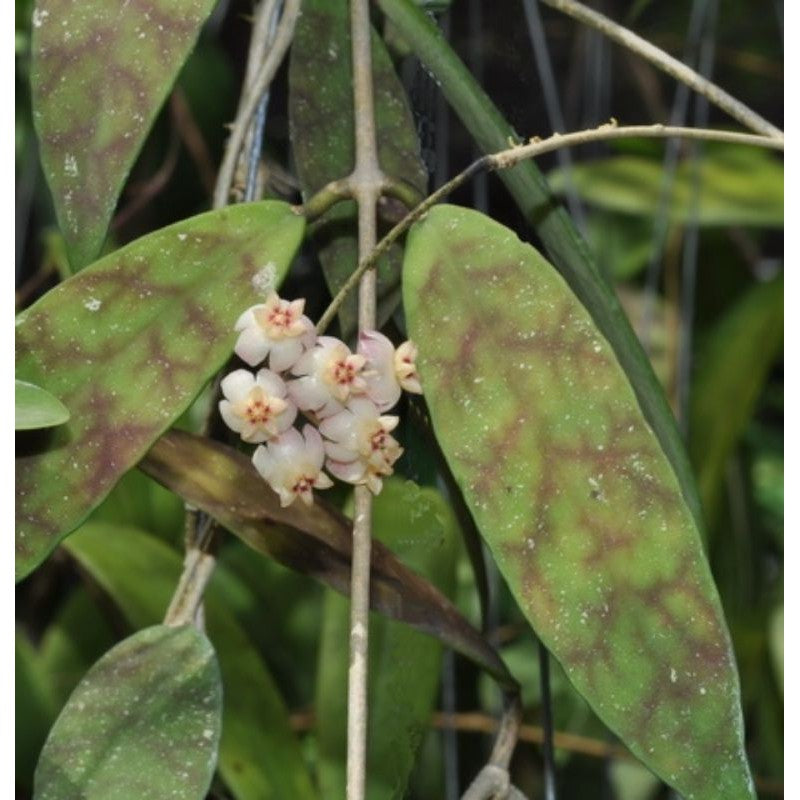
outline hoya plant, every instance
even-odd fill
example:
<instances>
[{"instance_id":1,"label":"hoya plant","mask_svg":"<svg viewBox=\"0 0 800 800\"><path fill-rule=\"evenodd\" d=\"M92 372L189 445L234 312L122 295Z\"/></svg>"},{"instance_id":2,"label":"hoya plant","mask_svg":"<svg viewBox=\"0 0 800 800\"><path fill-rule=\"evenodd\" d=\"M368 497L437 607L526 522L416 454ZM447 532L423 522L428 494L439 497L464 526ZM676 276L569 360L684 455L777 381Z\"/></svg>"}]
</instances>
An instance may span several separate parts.
<instances>
[{"instance_id":1,"label":"hoya plant","mask_svg":"<svg viewBox=\"0 0 800 800\"><path fill-rule=\"evenodd\" d=\"M17 793L40 800L135 798L447 798L666 797L743 800L779 790L782 627L780 585L780 454L760 436L758 417L780 356L782 285L773 251L782 219L782 130L712 80L718 4L696 2L665 19L648 3L616 3L607 16L574 0L495 4L365 0L151 0L17 1L19 219L23 219L16 323ZM552 67L567 29L602 54L615 42L652 101L647 125L629 103L610 104L589 124L567 129L561 99L575 95ZM501 37L525 37L524 69L539 77L545 101L515 89L516 119L536 120L517 134L496 104L488 68L505 64ZM710 252L752 271L735 285L729 275L707 315L696 265ZM679 58L632 32L650 14L686 44ZM772 522L762 551L735 511L737 498ZM747 607L730 599L753 573L763 589ZM745 482L739 449L746 440L757 456ZM463 62L455 47L459 25L469 26ZM746 540L744 568L725 561Z\"/></svg>"}]
</instances>

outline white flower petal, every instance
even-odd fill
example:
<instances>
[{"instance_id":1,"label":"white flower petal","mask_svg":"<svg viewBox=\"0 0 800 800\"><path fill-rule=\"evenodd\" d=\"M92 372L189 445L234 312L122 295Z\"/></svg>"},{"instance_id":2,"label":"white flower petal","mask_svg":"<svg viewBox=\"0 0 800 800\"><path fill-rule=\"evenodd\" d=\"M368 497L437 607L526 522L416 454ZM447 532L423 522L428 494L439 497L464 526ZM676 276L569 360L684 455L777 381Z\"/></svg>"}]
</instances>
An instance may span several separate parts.
<instances>
[{"instance_id":1,"label":"white flower petal","mask_svg":"<svg viewBox=\"0 0 800 800\"><path fill-rule=\"evenodd\" d=\"M355 416L350 410L346 410L326 418L321 422L319 428L322 435L331 440L338 443L344 443L349 441L355 436L355 426L357 421Z\"/></svg>"},{"instance_id":2,"label":"white flower petal","mask_svg":"<svg viewBox=\"0 0 800 800\"><path fill-rule=\"evenodd\" d=\"M235 353L244 361L251 366L256 366L264 360L269 352L270 348L270 342L265 336L262 330L258 325L245 327L240 334L234 349Z\"/></svg>"},{"instance_id":3,"label":"white flower petal","mask_svg":"<svg viewBox=\"0 0 800 800\"><path fill-rule=\"evenodd\" d=\"M355 450L346 446L329 441L326 441L324 445L325 452L330 459L343 462L350 462L359 458L359 453Z\"/></svg>"},{"instance_id":4,"label":"white flower petal","mask_svg":"<svg viewBox=\"0 0 800 800\"><path fill-rule=\"evenodd\" d=\"M256 318L254 313L256 309L260 308L262 306L257 305L249 308L244 312L240 316L237 320L234 327L234 331L241 331L249 327L257 326Z\"/></svg>"},{"instance_id":5,"label":"white flower petal","mask_svg":"<svg viewBox=\"0 0 800 800\"><path fill-rule=\"evenodd\" d=\"M232 405L228 400L223 399L219 403L218 407L221 416L226 425L232 430L238 433L242 430L243 422L243 418L234 413Z\"/></svg>"},{"instance_id":6,"label":"white flower petal","mask_svg":"<svg viewBox=\"0 0 800 800\"><path fill-rule=\"evenodd\" d=\"M300 338L288 338L271 342L269 365L272 370L276 372L282 372L291 368L303 353L303 344Z\"/></svg>"},{"instance_id":7,"label":"white flower petal","mask_svg":"<svg viewBox=\"0 0 800 800\"><path fill-rule=\"evenodd\" d=\"M256 469L265 480L269 480L274 473L276 465L276 461L273 455L266 446L260 445L254 452L252 456L252 461Z\"/></svg>"},{"instance_id":8,"label":"white flower petal","mask_svg":"<svg viewBox=\"0 0 800 800\"><path fill-rule=\"evenodd\" d=\"M363 479L365 472L365 467L360 461L346 462L341 462L329 459L326 463L326 469L333 475L343 481L348 483L357 484Z\"/></svg>"},{"instance_id":9,"label":"white flower petal","mask_svg":"<svg viewBox=\"0 0 800 800\"><path fill-rule=\"evenodd\" d=\"M325 455L322 439L318 430L311 425L307 424L303 427L303 436L305 440L305 452L306 456L317 469L321 468Z\"/></svg>"},{"instance_id":10,"label":"white flower petal","mask_svg":"<svg viewBox=\"0 0 800 800\"><path fill-rule=\"evenodd\" d=\"M256 379L250 371L243 369L238 369L227 375L221 382L220 387L224 396L233 403L238 403L246 399L248 394L256 383Z\"/></svg>"},{"instance_id":11,"label":"white flower petal","mask_svg":"<svg viewBox=\"0 0 800 800\"><path fill-rule=\"evenodd\" d=\"M267 394L273 397L277 397L282 399L286 397L287 392L285 383L281 377L274 372L268 369L260 369L255 378L255 382L265 390Z\"/></svg>"},{"instance_id":12,"label":"white flower petal","mask_svg":"<svg viewBox=\"0 0 800 800\"><path fill-rule=\"evenodd\" d=\"M350 400L347 407L354 415L364 420L375 419L378 417L378 410L375 404L368 398L357 397Z\"/></svg>"},{"instance_id":13,"label":"white flower petal","mask_svg":"<svg viewBox=\"0 0 800 800\"><path fill-rule=\"evenodd\" d=\"M289 396L298 407L303 410L315 412L324 406L328 398L327 392L319 384L315 378L308 376L304 376L288 382L287 388Z\"/></svg>"},{"instance_id":14,"label":"white flower petal","mask_svg":"<svg viewBox=\"0 0 800 800\"><path fill-rule=\"evenodd\" d=\"M314 487L318 489L326 489L332 487L334 484L330 477L323 472L320 472L317 477L314 483Z\"/></svg>"}]
</instances>

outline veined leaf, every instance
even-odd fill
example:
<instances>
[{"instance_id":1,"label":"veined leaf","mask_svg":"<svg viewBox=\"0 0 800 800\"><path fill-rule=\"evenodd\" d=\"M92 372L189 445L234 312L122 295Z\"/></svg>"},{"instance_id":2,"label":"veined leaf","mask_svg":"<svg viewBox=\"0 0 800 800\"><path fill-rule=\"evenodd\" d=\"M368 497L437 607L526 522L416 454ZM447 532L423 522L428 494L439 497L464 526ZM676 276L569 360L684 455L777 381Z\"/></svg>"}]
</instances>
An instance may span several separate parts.
<instances>
[{"instance_id":1,"label":"veined leaf","mask_svg":"<svg viewBox=\"0 0 800 800\"><path fill-rule=\"evenodd\" d=\"M15 430L32 430L57 426L69 420L69 412L59 399L40 387L17 379L15 383Z\"/></svg>"},{"instance_id":2,"label":"veined leaf","mask_svg":"<svg viewBox=\"0 0 800 800\"><path fill-rule=\"evenodd\" d=\"M512 232L476 211L440 205L410 231L404 266L404 297L410 334L419 347L419 368L434 428L473 515L523 613L595 711L642 761L687 797L703 800L754 796L744 749L738 678L725 621L694 522L671 467L605 337L553 267Z\"/></svg>"},{"instance_id":3,"label":"veined leaf","mask_svg":"<svg viewBox=\"0 0 800 800\"><path fill-rule=\"evenodd\" d=\"M228 608L215 574L205 594L205 606L208 634L218 654L224 690L223 731L219 747L219 771L238 800L292 799L311 800L315 795L296 740L289 726L288 715L279 691L258 654ZM146 626L162 618L181 572L181 557L160 541L138 529L103 523L87 523L64 543L66 547L114 600L134 627Z\"/></svg>"},{"instance_id":4,"label":"veined leaf","mask_svg":"<svg viewBox=\"0 0 800 800\"><path fill-rule=\"evenodd\" d=\"M693 221L703 226L741 225L745 226L778 227L783 226L783 169L780 160L772 154L757 148L738 146L708 146L700 158L698 179L699 193L695 207L695 166L692 160L683 161L676 169L670 203L667 209L669 220L682 223ZM662 161L635 155L618 155L600 160L573 165L570 169L570 180L582 198L599 208L653 219L659 212L664 175ZM561 168L550 172L547 178L555 192L565 192L566 175Z\"/></svg>"},{"instance_id":5,"label":"veined leaf","mask_svg":"<svg viewBox=\"0 0 800 800\"><path fill-rule=\"evenodd\" d=\"M201 800L206 795L215 767L220 734L222 687L214 651L206 637L192 626L176 628L159 625L142 630L115 646L92 667L70 697L50 733L37 766L34 782L34 800L118 800L173 797L182 800Z\"/></svg>"},{"instance_id":6,"label":"veined leaf","mask_svg":"<svg viewBox=\"0 0 800 800\"><path fill-rule=\"evenodd\" d=\"M394 620L373 616L370 620L369 642L370 658L367 796L372 800L403 797L416 754L434 707L440 681L441 647L435 640ZM455 584L456 549L459 533L453 514L438 492L391 478L373 504L373 527L380 540L445 594L452 595ZM338 800L346 795L346 744L348 652L341 644L348 640L350 622L349 601L329 591L325 599L322 637L318 662L316 703L319 763L318 775L322 797Z\"/></svg>"},{"instance_id":7,"label":"veined leaf","mask_svg":"<svg viewBox=\"0 0 800 800\"><path fill-rule=\"evenodd\" d=\"M179 416L231 352L235 339L233 326L239 314L282 279L302 237L305 222L284 203L268 202L238 206L203 214L141 238L52 289L17 318L17 376L41 386L60 398L72 414L69 423L22 444L16 464L17 510L17 579L25 576L103 499L120 477L138 461L155 439Z\"/></svg>"},{"instance_id":8,"label":"veined leaf","mask_svg":"<svg viewBox=\"0 0 800 800\"><path fill-rule=\"evenodd\" d=\"M347 0L305 0L302 14L297 25L291 54L289 108L293 148L303 195L306 200L329 182L349 175L355 165L355 140L349 10ZM415 127L404 89L397 76L386 48L379 36L372 31L372 60L376 132L379 162L386 175L408 185L423 198L427 185L427 173L421 161ZM314 235L326 281L333 295L357 265L357 208L353 200L339 204L325 214L315 226ZM401 248L394 245L378 265L379 316L386 320L400 301ZM344 338L349 337L357 327L357 297L352 293L340 309L339 317ZM399 201L387 198L388 207Z\"/></svg>"},{"instance_id":9,"label":"veined leaf","mask_svg":"<svg viewBox=\"0 0 800 800\"><path fill-rule=\"evenodd\" d=\"M59 223L66 239L73 269L79 269L92 261L101 249L122 185L166 96L216 0L135 0L121 4L116 0L37 0L33 21L31 88L34 120L40 142L41 160L53 197Z\"/></svg>"},{"instance_id":10,"label":"veined leaf","mask_svg":"<svg viewBox=\"0 0 800 800\"><path fill-rule=\"evenodd\" d=\"M351 522L319 497L310 508L300 503L282 509L275 493L267 487L246 456L224 445L179 431L171 431L157 442L140 465L143 470L195 506L203 510L253 548L292 569L316 578L342 594L349 594L352 547ZM401 620L438 638L488 671L501 683L510 686L516 685L494 649L441 592L403 564L379 540L372 545L370 602L373 609L392 618Z\"/></svg>"}]
</instances>

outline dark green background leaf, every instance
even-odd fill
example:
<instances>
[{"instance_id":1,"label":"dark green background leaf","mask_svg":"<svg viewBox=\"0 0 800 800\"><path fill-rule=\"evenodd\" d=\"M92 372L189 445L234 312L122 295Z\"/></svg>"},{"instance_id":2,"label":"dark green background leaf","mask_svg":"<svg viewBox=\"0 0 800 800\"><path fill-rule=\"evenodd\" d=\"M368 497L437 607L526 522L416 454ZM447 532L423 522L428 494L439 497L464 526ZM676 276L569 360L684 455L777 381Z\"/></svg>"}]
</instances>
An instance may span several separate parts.
<instances>
[{"instance_id":1,"label":"dark green background leaf","mask_svg":"<svg viewBox=\"0 0 800 800\"><path fill-rule=\"evenodd\" d=\"M303 194L306 200L329 182L349 175L355 165L355 142L349 12L347 0L305 0L302 15L297 26L291 55L289 109L294 154ZM372 53L376 132L380 166L387 176L406 183L423 197L427 186L427 173L420 159L415 127L406 96L381 38L373 30ZM319 256L328 286L334 294L357 265L357 210L354 202L346 201L329 210L314 227ZM401 248L395 245L378 264L379 324L386 320L400 301ZM342 306L339 314L344 336L348 337L356 330L357 298L353 292ZM388 206L397 206L398 200L387 199Z\"/></svg>"},{"instance_id":2,"label":"dark green background leaf","mask_svg":"<svg viewBox=\"0 0 800 800\"><path fill-rule=\"evenodd\" d=\"M286 272L303 234L304 222L287 204L272 201L233 207L200 215L143 237L54 288L17 318L17 376L42 386L60 398L72 414L69 423L56 429L49 438L37 438L18 448L16 467L17 507L17 578L24 577L45 558L61 538L75 528L162 432L171 425L230 354L235 340L234 324L239 314L279 283Z\"/></svg>"}]
</instances>

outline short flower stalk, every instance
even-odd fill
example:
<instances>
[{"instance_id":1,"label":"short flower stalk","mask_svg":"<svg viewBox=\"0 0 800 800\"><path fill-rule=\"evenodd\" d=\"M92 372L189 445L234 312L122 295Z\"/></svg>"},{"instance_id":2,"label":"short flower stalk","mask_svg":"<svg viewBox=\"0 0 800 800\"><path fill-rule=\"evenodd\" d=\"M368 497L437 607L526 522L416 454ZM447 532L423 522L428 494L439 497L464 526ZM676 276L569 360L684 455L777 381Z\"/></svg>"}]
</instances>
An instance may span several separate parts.
<instances>
[{"instance_id":1,"label":"short flower stalk","mask_svg":"<svg viewBox=\"0 0 800 800\"><path fill-rule=\"evenodd\" d=\"M240 316L235 327L239 335L234 351L250 367L260 367L256 373L241 368L228 374L221 383L223 398L218 404L222 420L247 443L258 444L252 458L255 468L286 507L297 501L311 505L314 491L333 486L331 475L349 484L366 486L374 495L381 491L383 478L390 475L403 450L392 434L400 418L385 413L396 405L404 391L422 393L415 363L417 349L409 340L396 348L387 337L376 331L362 331L355 354L337 338L317 335L312 322L303 313L305 300L286 301L272 292L263 304L251 307ZM300 411L315 423L304 425L301 432L294 425Z\"/></svg>"}]
</instances>

